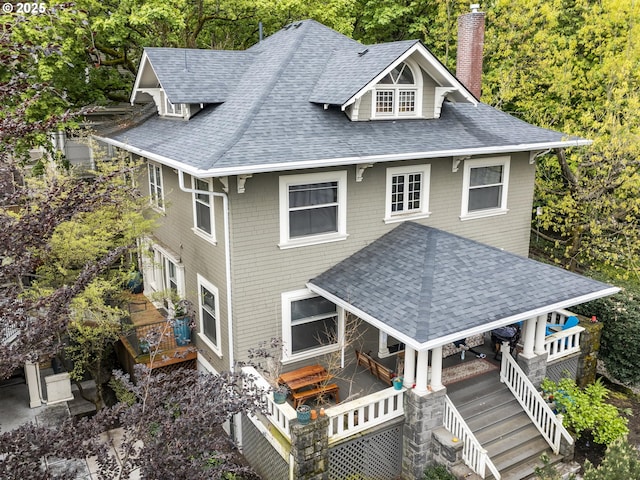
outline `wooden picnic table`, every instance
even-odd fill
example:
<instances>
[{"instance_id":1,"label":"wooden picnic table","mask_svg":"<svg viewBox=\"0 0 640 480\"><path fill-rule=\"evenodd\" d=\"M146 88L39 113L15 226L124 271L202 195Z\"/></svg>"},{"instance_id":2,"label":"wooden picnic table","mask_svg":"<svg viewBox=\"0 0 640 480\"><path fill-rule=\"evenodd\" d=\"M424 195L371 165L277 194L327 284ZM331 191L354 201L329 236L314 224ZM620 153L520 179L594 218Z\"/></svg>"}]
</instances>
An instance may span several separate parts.
<instances>
[{"instance_id":1,"label":"wooden picnic table","mask_svg":"<svg viewBox=\"0 0 640 480\"><path fill-rule=\"evenodd\" d=\"M322 383L330 379L331 377L327 371L322 365L317 364L303 367L280 375L277 382L285 385L293 392L297 391L306 387Z\"/></svg>"},{"instance_id":2,"label":"wooden picnic table","mask_svg":"<svg viewBox=\"0 0 640 480\"><path fill-rule=\"evenodd\" d=\"M278 382L287 386L291 392L295 407L309 399L321 397L327 395L333 396L336 402L339 402L338 385L327 383L332 377L323 366L317 364L300 368L280 375Z\"/></svg>"}]
</instances>

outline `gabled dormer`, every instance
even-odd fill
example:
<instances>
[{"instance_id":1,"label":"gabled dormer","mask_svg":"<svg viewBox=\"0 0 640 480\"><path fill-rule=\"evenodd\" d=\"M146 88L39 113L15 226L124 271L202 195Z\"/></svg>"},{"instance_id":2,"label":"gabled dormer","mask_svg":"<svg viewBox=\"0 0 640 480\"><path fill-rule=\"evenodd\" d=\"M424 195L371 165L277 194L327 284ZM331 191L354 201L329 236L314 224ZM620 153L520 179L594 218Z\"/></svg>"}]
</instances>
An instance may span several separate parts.
<instances>
[{"instance_id":1,"label":"gabled dormer","mask_svg":"<svg viewBox=\"0 0 640 480\"><path fill-rule=\"evenodd\" d=\"M406 41L381 44L334 52L311 96L311 101L328 105L339 105L352 121L386 120L393 119L428 119L439 118L443 102L447 99L452 102L477 104L477 99L418 41ZM349 73L349 82L338 79L345 74L345 68Z\"/></svg>"},{"instance_id":2,"label":"gabled dormer","mask_svg":"<svg viewBox=\"0 0 640 480\"><path fill-rule=\"evenodd\" d=\"M131 96L131 103L154 101L161 117L187 120L207 105L224 103L253 56L248 52L163 48L145 48Z\"/></svg>"},{"instance_id":3,"label":"gabled dormer","mask_svg":"<svg viewBox=\"0 0 640 480\"><path fill-rule=\"evenodd\" d=\"M157 108L159 115L164 117L188 119L190 115L190 109L188 104L176 102L172 102L170 97L160 81L146 51L144 51L139 70L130 100L133 105L136 102L153 100Z\"/></svg>"}]
</instances>

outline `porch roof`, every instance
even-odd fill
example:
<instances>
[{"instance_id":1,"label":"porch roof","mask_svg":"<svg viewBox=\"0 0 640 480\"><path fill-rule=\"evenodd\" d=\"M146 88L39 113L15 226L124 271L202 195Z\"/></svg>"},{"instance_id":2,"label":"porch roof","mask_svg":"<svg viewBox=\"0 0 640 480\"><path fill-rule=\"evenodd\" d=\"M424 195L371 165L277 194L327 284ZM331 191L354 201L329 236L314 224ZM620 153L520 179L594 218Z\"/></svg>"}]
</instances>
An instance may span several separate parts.
<instances>
[{"instance_id":1,"label":"porch roof","mask_svg":"<svg viewBox=\"0 0 640 480\"><path fill-rule=\"evenodd\" d=\"M430 227L411 222L405 222L351 256L308 282L309 289L328 299L417 350L435 347L474 334L616 293L620 290L604 283Z\"/></svg>"}]
</instances>

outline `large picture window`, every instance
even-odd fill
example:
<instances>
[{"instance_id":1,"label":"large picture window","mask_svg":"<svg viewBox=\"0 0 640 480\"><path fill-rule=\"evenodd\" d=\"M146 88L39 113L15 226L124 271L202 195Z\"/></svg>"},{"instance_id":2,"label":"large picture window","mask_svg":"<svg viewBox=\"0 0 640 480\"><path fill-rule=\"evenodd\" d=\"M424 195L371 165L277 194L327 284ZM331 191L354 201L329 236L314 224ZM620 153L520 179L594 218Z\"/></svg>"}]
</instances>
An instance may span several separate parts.
<instances>
[{"instance_id":1,"label":"large picture window","mask_svg":"<svg viewBox=\"0 0 640 480\"><path fill-rule=\"evenodd\" d=\"M283 336L286 346L286 355L293 359L307 358L320 353L334 350L338 346L341 330L338 312L335 304L324 298L313 294L306 290L284 293L282 297L283 307Z\"/></svg>"},{"instance_id":2,"label":"large picture window","mask_svg":"<svg viewBox=\"0 0 640 480\"><path fill-rule=\"evenodd\" d=\"M198 290L199 322L199 335L202 340L219 355L221 355L220 342L220 313L218 291L216 287L199 274L198 276Z\"/></svg>"},{"instance_id":3,"label":"large picture window","mask_svg":"<svg viewBox=\"0 0 640 480\"><path fill-rule=\"evenodd\" d=\"M346 237L346 172L327 172L329 173L285 176L280 177L280 193L281 247L304 245L342 239Z\"/></svg>"},{"instance_id":4,"label":"large picture window","mask_svg":"<svg viewBox=\"0 0 640 480\"><path fill-rule=\"evenodd\" d=\"M163 185L162 170L161 166L149 161L148 166L149 192L150 196L150 202L153 207L164 211L164 196Z\"/></svg>"},{"instance_id":5,"label":"large picture window","mask_svg":"<svg viewBox=\"0 0 640 480\"><path fill-rule=\"evenodd\" d=\"M209 240L215 241L214 219L213 196L203 193L193 193L194 211L194 231L198 234ZM193 178L192 184L193 188L199 191L212 191L211 181Z\"/></svg>"},{"instance_id":6,"label":"large picture window","mask_svg":"<svg viewBox=\"0 0 640 480\"><path fill-rule=\"evenodd\" d=\"M385 211L385 222L389 223L403 220L421 218L429 216L429 199L430 165L416 165L412 166L387 168L386 202Z\"/></svg>"},{"instance_id":7,"label":"large picture window","mask_svg":"<svg viewBox=\"0 0 640 480\"><path fill-rule=\"evenodd\" d=\"M464 166L463 195L461 216L470 218L506 213L507 209L507 196L510 160L508 156L486 159L466 160Z\"/></svg>"}]
</instances>

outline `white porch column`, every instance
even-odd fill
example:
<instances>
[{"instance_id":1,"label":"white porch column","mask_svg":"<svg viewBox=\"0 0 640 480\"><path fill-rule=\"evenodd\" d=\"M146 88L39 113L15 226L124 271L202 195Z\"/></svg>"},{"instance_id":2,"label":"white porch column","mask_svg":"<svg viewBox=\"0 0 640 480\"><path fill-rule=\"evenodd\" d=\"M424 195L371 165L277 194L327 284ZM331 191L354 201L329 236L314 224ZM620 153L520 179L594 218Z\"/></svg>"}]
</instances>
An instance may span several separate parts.
<instances>
[{"instance_id":1,"label":"white porch column","mask_svg":"<svg viewBox=\"0 0 640 480\"><path fill-rule=\"evenodd\" d=\"M536 332L536 317L532 317L524 321L524 327L523 331L524 337L524 343L522 355L523 355L527 358L531 358L534 353L534 344Z\"/></svg>"},{"instance_id":2,"label":"white porch column","mask_svg":"<svg viewBox=\"0 0 640 480\"><path fill-rule=\"evenodd\" d=\"M546 331L546 325L547 315L541 315L537 317L536 333L535 338L535 346L534 350L535 354L540 355L545 353L544 345L545 341Z\"/></svg>"},{"instance_id":3,"label":"white porch column","mask_svg":"<svg viewBox=\"0 0 640 480\"><path fill-rule=\"evenodd\" d=\"M443 388L442 379L442 346L438 346L432 350L431 359L431 376L430 383L432 391L436 391Z\"/></svg>"},{"instance_id":4,"label":"white porch column","mask_svg":"<svg viewBox=\"0 0 640 480\"><path fill-rule=\"evenodd\" d=\"M408 346L405 347L404 370L403 375L404 381L403 386L407 388L412 388L415 382L416 366L416 353L414 349Z\"/></svg>"},{"instance_id":5,"label":"white porch column","mask_svg":"<svg viewBox=\"0 0 640 480\"><path fill-rule=\"evenodd\" d=\"M422 350L418 352L416 375L416 382L415 393L421 395L427 394L428 392L427 386L428 376L428 350Z\"/></svg>"}]
</instances>

